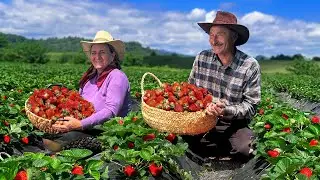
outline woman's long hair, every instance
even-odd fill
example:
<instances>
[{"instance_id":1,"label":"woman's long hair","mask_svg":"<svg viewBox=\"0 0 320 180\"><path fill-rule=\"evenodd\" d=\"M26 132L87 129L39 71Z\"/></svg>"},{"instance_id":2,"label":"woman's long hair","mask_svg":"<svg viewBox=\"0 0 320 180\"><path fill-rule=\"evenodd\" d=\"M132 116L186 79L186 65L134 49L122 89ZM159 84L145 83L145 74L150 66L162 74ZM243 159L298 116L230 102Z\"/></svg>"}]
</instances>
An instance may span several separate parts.
<instances>
[{"instance_id":1,"label":"woman's long hair","mask_svg":"<svg viewBox=\"0 0 320 180\"><path fill-rule=\"evenodd\" d=\"M88 69L84 74L80 80L79 83L80 88L83 88L86 82L94 77L97 73L97 71L92 64L91 65ZM115 52L115 55L114 60L107 66L113 66L118 69L121 70L120 60L118 55L113 46L106 44L109 49L111 53ZM90 48L90 53L91 51L92 45Z\"/></svg>"}]
</instances>

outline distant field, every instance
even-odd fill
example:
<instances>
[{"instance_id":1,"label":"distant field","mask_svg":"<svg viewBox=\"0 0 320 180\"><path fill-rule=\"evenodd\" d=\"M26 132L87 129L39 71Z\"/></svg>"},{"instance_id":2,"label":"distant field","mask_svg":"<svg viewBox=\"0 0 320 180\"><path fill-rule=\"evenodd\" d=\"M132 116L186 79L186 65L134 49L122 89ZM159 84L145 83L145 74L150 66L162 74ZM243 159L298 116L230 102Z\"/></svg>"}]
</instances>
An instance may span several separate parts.
<instances>
[{"instance_id":1,"label":"distant field","mask_svg":"<svg viewBox=\"0 0 320 180\"><path fill-rule=\"evenodd\" d=\"M285 69L288 67L293 63L293 61L277 60L267 60L263 61L259 61L259 63L261 67L262 73L287 73L289 72ZM59 59L63 53L57 52L50 52L52 53L48 53L49 58L50 56L51 62L58 62ZM69 52L71 53L66 53L69 54L76 54L73 52ZM316 62L319 64L320 66L320 62Z\"/></svg>"}]
</instances>

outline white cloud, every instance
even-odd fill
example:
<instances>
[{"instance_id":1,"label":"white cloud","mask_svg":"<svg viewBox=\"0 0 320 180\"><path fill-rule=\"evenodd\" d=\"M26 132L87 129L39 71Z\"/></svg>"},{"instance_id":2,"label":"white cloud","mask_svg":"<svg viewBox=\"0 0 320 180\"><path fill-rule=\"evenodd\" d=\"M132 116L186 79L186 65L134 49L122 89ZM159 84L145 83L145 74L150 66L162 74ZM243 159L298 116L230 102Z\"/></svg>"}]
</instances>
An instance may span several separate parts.
<instances>
[{"instance_id":1,"label":"white cloud","mask_svg":"<svg viewBox=\"0 0 320 180\"><path fill-rule=\"evenodd\" d=\"M52 0L44 0L40 3L35 0L16 0L9 4L0 3L0 32L17 34L32 38L62 37L67 36L78 36L92 39L97 31L103 29L111 32L114 38L126 41L137 41L145 46L172 51L180 53L194 55L204 49L210 48L208 41L208 37L196 23L201 21L212 22L215 16L217 10L206 10L198 8L194 8L189 12L167 11L140 10L127 4L119 4L101 3L93 2L88 0L79 2L75 0L66 1ZM320 23L312 22L307 22L300 20L290 20L256 11L242 15L236 14L238 18L239 23L246 25L250 31L250 38L247 44L241 46L238 48L254 56L261 54L268 56L278 54L295 54L300 53L306 55L317 55L320 44Z\"/></svg>"},{"instance_id":2,"label":"white cloud","mask_svg":"<svg viewBox=\"0 0 320 180\"><path fill-rule=\"evenodd\" d=\"M272 23L276 20L275 19L273 16L261 13L261 12L254 11L254 12L249 13L244 16L241 18L241 22L245 22L247 24L251 25L257 23Z\"/></svg>"}]
</instances>

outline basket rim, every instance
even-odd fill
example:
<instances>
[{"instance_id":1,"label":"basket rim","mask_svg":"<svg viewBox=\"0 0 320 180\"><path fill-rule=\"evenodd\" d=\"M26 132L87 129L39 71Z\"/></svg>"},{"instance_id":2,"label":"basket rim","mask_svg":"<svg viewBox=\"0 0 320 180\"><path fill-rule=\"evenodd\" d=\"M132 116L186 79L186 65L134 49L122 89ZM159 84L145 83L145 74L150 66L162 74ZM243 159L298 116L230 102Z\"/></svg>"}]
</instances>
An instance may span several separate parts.
<instances>
[{"instance_id":1,"label":"basket rim","mask_svg":"<svg viewBox=\"0 0 320 180\"><path fill-rule=\"evenodd\" d=\"M26 114L30 113L31 115L36 117L37 118L42 119L40 120L51 122L52 120L41 117L35 114L30 110L29 110L28 106L28 102L29 98L25 101L25 108L26 112L29 112ZM29 120L33 123L30 119L28 115L27 115Z\"/></svg>"}]
</instances>

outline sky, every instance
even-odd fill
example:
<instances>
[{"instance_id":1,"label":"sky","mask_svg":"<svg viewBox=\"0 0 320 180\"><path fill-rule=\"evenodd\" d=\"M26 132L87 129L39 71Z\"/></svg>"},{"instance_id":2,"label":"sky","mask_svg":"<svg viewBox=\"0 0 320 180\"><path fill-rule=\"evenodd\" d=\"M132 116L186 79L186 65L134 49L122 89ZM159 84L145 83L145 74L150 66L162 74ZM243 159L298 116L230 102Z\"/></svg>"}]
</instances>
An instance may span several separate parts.
<instances>
[{"instance_id":1,"label":"sky","mask_svg":"<svg viewBox=\"0 0 320 180\"><path fill-rule=\"evenodd\" d=\"M97 31L102 30L109 31L114 38L127 42L136 41L147 47L169 51L193 56L205 49L210 49L207 34L202 31L196 22L212 22L218 10L228 11L237 15L238 23L247 26L250 32L250 37L247 43L237 48L252 56L262 55L267 56L282 54L290 55L297 54L302 54L307 57L320 56L320 18L319 13L320 1L313 0L303 1L293 0L289 1L273 0L235 0L231 1L209 0L153 0L123 0L119 1L97 0L70 0L66 1L60 0L0 0L0 32L20 35L30 38L40 39L41 38L75 36L93 39Z\"/></svg>"}]
</instances>

